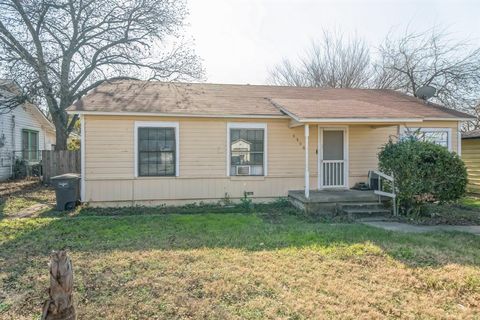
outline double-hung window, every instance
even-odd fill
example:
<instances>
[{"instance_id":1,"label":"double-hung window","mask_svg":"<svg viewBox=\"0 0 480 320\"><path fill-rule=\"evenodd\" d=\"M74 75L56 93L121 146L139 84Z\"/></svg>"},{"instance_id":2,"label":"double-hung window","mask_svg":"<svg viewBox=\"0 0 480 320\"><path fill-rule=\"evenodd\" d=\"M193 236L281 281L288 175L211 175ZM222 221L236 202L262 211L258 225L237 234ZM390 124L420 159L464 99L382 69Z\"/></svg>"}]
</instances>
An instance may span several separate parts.
<instances>
[{"instance_id":1,"label":"double-hung window","mask_svg":"<svg viewBox=\"0 0 480 320\"><path fill-rule=\"evenodd\" d=\"M135 130L137 139L136 144L137 148L136 163L137 176L143 177L154 176L178 176L178 123L154 122L137 122Z\"/></svg>"},{"instance_id":2,"label":"double-hung window","mask_svg":"<svg viewBox=\"0 0 480 320\"><path fill-rule=\"evenodd\" d=\"M410 129L418 140L422 141L429 142L443 146L449 150L451 150L451 128L416 128Z\"/></svg>"},{"instance_id":3,"label":"double-hung window","mask_svg":"<svg viewBox=\"0 0 480 320\"><path fill-rule=\"evenodd\" d=\"M38 131L26 129L22 129L22 155L23 159L30 162L39 160L39 135Z\"/></svg>"},{"instance_id":4,"label":"double-hung window","mask_svg":"<svg viewBox=\"0 0 480 320\"><path fill-rule=\"evenodd\" d=\"M266 175L266 125L261 123L228 123L228 153L229 159L228 172L230 176L262 176Z\"/></svg>"}]
</instances>

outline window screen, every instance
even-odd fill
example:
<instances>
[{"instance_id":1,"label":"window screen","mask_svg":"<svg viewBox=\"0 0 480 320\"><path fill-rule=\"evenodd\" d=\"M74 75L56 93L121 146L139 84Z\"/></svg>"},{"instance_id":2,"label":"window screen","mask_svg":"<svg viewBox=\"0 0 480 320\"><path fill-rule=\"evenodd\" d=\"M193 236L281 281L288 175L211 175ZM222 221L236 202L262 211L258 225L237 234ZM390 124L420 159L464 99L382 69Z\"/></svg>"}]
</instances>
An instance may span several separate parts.
<instances>
[{"instance_id":1,"label":"window screen","mask_svg":"<svg viewBox=\"0 0 480 320\"><path fill-rule=\"evenodd\" d=\"M343 143L344 143L343 131L337 131L325 130L323 133L323 160L344 160L344 147Z\"/></svg>"},{"instance_id":2,"label":"window screen","mask_svg":"<svg viewBox=\"0 0 480 320\"><path fill-rule=\"evenodd\" d=\"M445 147L448 148L449 139L449 135L447 130L430 130L426 128L421 129L415 133L416 137L421 141L429 142L437 144Z\"/></svg>"},{"instance_id":3,"label":"window screen","mask_svg":"<svg viewBox=\"0 0 480 320\"><path fill-rule=\"evenodd\" d=\"M138 128L138 170L139 176L175 176L176 170L175 166L176 160L176 147L175 128L163 128L150 127L146 128Z\"/></svg>"},{"instance_id":4,"label":"window screen","mask_svg":"<svg viewBox=\"0 0 480 320\"><path fill-rule=\"evenodd\" d=\"M244 166L249 166L249 175L256 175L260 176L264 175L264 129L245 129L231 129L230 134L230 153L231 157L230 162L231 166L230 169L230 175L244 175L248 172ZM236 168L240 166L240 169Z\"/></svg>"}]
</instances>

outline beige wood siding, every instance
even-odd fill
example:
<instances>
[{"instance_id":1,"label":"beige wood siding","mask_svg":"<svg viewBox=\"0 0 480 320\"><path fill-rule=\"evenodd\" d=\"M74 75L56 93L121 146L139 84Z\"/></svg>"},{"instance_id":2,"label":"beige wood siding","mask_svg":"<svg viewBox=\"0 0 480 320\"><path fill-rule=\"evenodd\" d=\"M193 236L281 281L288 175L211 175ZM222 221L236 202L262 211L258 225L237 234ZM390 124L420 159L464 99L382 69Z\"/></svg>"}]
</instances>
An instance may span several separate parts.
<instances>
[{"instance_id":1,"label":"beige wood siding","mask_svg":"<svg viewBox=\"0 0 480 320\"><path fill-rule=\"evenodd\" d=\"M473 192L480 193L480 139L462 139L462 157L467 167L469 183L468 185L468 189Z\"/></svg>"},{"instance_id":2,"label":"beige wood siding","mask_svg":"<svg viewBox=\"0 0 480 320\"><path fill-rule=\"evenodd\" d=\"M402 124L387 126L353 125L349 125L349 134L350 168L349 172L350 180L350 186L362 181L366 182L368 171L373 169L377 169L378 165L378 154L382 146L386 144L389 138L397 139L400 127L423 128L446 128L451 129L451 144L453 152L457 152L458 140L459 134L457 121L423 121L425 122L406 125Z\"/></svg>"},{"instance_id":3,"label":"beige wood siding","mask_svg":"<svg viewBox=\"0 0 480 320\"><path fill-rule=\"evenodd\" d=\"M251 119L247 120L227 119L215 119L103 116L85 116L85 129L86 151L85 161L86 181L86 200L93 202L173 200L203 199L210 200L222 198L227 194L233 198L241 198L245 190L254 192L254 197L269 198L284 196L292 189L302 189L304 185L304 154L305 140L303 127L289 129L287 120L279 119ZM134 177L134 121L159 121L178 122L180 143L179 160L180 177ZM268 177L227 177L227 122L254 122L267 123L268 169ZM312 126L309 139L310 155L311 186L316 186L317 167L316 160L317 128Z\"/></svg>"},{"instance_id":4,"label":"beige wood siding","mask_svg":"<svg viewBox=\"0 0 480 320\"><path fill-rule=\"evenodd\" d=\"M349 166L350 186L352 186L358 182L367 182L368 172L370 170L378 169L378 154L382 146L386 144L390 137L395 140L398 135L398 126L396 125L383 127L379 126L357 125L351 125L349 128Z\"/></svg>"},{"instance_id":5,"label":"beige wood siding","mask_svg":"<svg viewBox=\"0 0 480 320\"><path fill-rule=\"evenodd\" d=\"M147 203L178 202L218 200L227 195L234 199L242 197L245 190L253 192L255 198L268 199L287 195L288 190L304 189L305 139L303 126L290 128L288 119L239 119L112 116L97 116L85 115L85 159L86 201L97 203ZM178 122L180 146L179 153L180 177L135 177L134 158L134 121L159 121ZM227 177L227 122L254 122L267 124L268 158L268 175L264 177ZM357 181L365 181L368 170L377 168L377 154L380 147L387 142L389 137L397 134L397 126L349 125L349 181L351 186ZM318 133L318 125L310 125L309 154L310 185L313 190L317 187ZM424 123L433 127L441 127L444 123ZM452 146L456 151L456 139L452 140ZM447 123L449 127L456 128L456 123Z\"/></svg>"}]
</instances>

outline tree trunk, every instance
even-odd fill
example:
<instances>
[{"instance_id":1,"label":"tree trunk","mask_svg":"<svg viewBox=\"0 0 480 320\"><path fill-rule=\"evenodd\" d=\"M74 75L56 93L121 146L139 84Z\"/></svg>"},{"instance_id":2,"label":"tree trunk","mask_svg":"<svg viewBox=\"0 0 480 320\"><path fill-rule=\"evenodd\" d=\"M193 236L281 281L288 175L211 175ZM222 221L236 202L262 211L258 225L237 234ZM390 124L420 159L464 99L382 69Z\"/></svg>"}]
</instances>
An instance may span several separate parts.
<instances>
[{"instance_id":1,"label":"tree trunk","mask_svg":"<svg viewBox=\"0 0 480 320\"><path fill-rule=\"evenodd\" d=\"M67 132L68 122L68 117L65 111L57 110L53 109L56 107L49 107L50 112L52 119L52 121L55 127L56 137L55 150L67 150L67 144L68 136Z\"/></svg>"},{"instance_id":2,"label":"tree trunk","mask_svg":"<svg viewBox=\"0 0 480 320\"><path fill-rule=\"evenodd\" d=\"M42 316L41 320L76 320L76 314L72 295L73 287L73 272L71 260L68 256L66 251L63 250L59 251L52 251L51 260L49 264L50 272L50 278L49 299L44 303Z\"/></svg>"},{"instance_id":3,"label":"tree trunk","mask_svg":"<svg viewBox=\"0 0 480 320\"><path fill-rule=\"evenodd\" d=\"M67 150L67 145L68 137L64 130L58 128L60 128L61 127L56 125L56 137L55 150Z\"/></svg>"}]
</instances>

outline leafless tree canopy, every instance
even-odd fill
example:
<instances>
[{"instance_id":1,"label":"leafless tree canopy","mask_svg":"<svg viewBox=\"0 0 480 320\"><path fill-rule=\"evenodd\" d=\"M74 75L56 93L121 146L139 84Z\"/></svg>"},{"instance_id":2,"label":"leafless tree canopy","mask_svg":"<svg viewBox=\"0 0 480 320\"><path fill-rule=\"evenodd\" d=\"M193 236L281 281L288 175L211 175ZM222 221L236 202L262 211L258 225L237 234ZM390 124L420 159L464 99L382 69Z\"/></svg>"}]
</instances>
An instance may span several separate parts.
<instances>
[{"instance_id":1,"label":"leafless tree canopy","mask_svg":"<svg viewBox=\"0 0 480 320\"><path fill-rule=\"evenodd\" d=\"M403 36L396 38L391 35L387 36L379 49L379 58L375 65L375 71L374 86L380 88L389 88L399 90L415 96L418 87L429 85L437 89L435 100L447 107L472 113L474 108L478 102L480 90L480 48L474 48L466 41L452 41L447 32L435 29L426 32L418 33L412 33L406 32Z\"/></svg>"},{"instance_id":2,"label":"leafless tree canopy","mask_svg":"<svg viewBox=\"0 0 480 320\"><path fill-rule=\"evenodd\" d=\"M0 0L0 65L3 76L14 80L29 91L34 93L48 109L57 130L57 138L56 145L58 149L66 149L66 140L76 121L76 117L70 119L64 110L74 102L106 79L131 78L141 78L171 80L181 80L202 77L203 71L199 59L189 47L181 35L184 19L187 13L184 1L180 0Z\"/></svg>"},{"instance_id":3,"label":"leafless tree canopy","mask_svg":"<svg viewBox=\"0 0 480 320\"><path fill-rule=\"evenodd\" d=\"M18 106L26 102L28 97L22 92L21 92L20 88L10 81L0 80L0 114L7 113L9 112Z\"/></svg>"},{"instance_id":4,"label":"leafless tree canopy","mask_svg":"<svg viewBox=\"0 0 480 320\"><path fill-rule=\"evenodd\" d=\"M324 31L321 41L312 43L311 47L305 54L296 61L285 59L271 70L269 82L278 85L287 85L314 87L357 88L366 87L370 78L370 56L368 46L364 40L358 37L346 37L340 32L331 33Z\"/></svg>"},{"instance_id":5,"label":"leafless tree canopy","mask_svg":"<svg viewBox=\"0 0 480 320\"><path fill-rule=\"evenodd\" d=\"M371 60L368 47L364 41L357 37L346 39L339 33L324 32L320 42L314 43L306 55L295 61L285 59L270 71L269 83L281 85L320 87L351 87L393 89L415 96L419 87L428 85L436 88L436 96L431 100L447 107L480 116L480 48L472 46L469 41L453 41L446 30L433 29L417 33L407 31L398 37L389 32ZM470 128L480 128L480 121L469 123Z\"/></svg>"}]
</instances>

